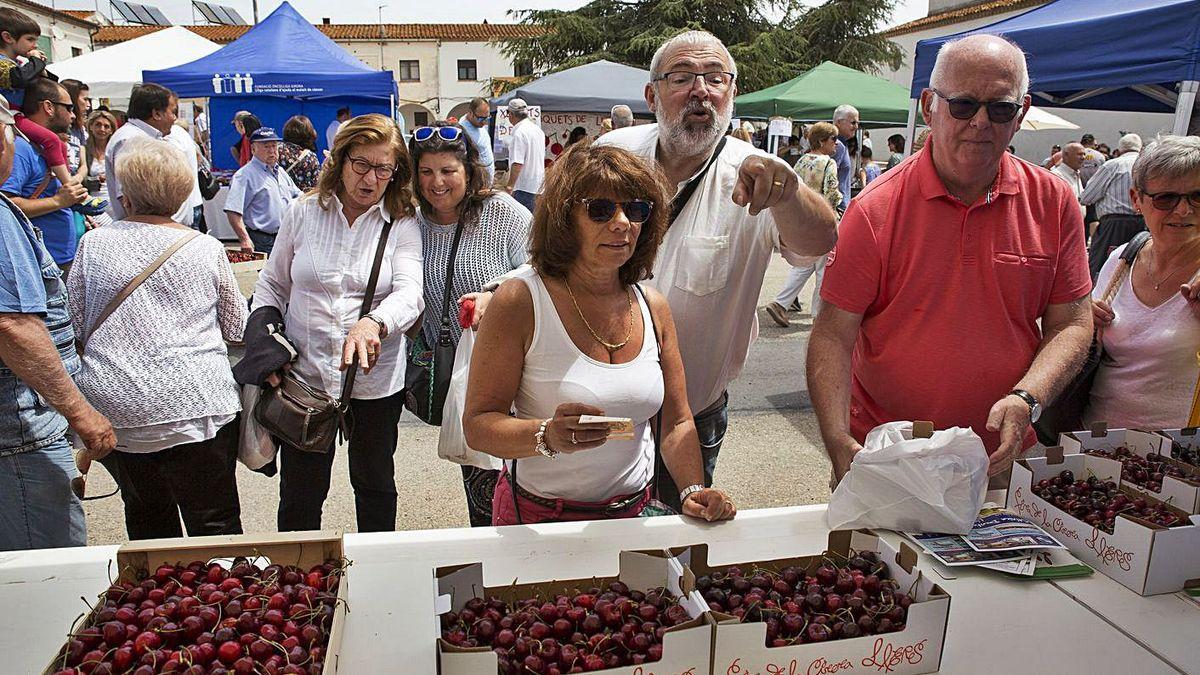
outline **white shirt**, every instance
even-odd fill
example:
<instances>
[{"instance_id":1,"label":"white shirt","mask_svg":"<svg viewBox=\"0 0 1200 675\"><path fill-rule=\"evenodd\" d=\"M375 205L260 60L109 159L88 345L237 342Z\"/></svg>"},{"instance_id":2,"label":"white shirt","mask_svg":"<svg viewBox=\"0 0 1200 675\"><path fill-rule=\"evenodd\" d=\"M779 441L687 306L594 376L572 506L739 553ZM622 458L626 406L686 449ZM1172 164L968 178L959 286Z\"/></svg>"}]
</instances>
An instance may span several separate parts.
<instances>
[{"instance_id":1,"label":"white shirt","mask_svg":"<svg viewBox=\"0 0 1200 675\"><path fill-rule=\"evenodd\" d=\"M330 198L328 210L321 208L315 194L296 199L285 213L272 253L260 274L254 292L252 309L273 305L284 314L286 335L300 353L292 371L303 381L340 398L343 373L339 369L344 341L350 328L357 322L384 220L391 217L379 203L353 222L348 224L336 195ZM416 218L402 217L395 220L386 245L371 312L383 320L388 330L377 363L370 373L358 372L351 396L356 399L378 399L394 394L404 387L405 359L403 332L416 321L424 308L422 241Z\"/></svg>"},{"instance_id":2,"label":"white shirt","mask_svg":"<svg viewBox=\"0 0 1200 675\"><path fill-rule=\"evenodd\" d=\"M203 200L198 182L198 161L197 157L198 147L187 130L177 125L173 125L171 132L165 139L180 150L184 155L188 163L193 181L193 188L191 194L181 207L181 211L188 211L188 221L182 224L191 225L192 208L203 205Z\"/></svg>"},{"instance_id":3,"label":"white shirt","mask_svg":"<svg viewBox=\"0 0 1200 675\"><path fill-rule=\"evenodd\" d=\"M192 127L193 129L193 137L196 143L199 144L203 142L204 134L209 131L209 124L207 114L203 112L201 112L194 118Z\"/></svg>"},{"instance_id":4,"label":"white shirt","mask_svg":"<svg viewBox=\"0 0 1200 675\"><path fill-rule=\"evenodd\" d=\"M537 194L541 194L544 177L545 151L545 137L541 129L527 118L522 120L512 128L509 156L510 165L519 163L523 167L512 190Z\"/></svg>"},{"instance_id":5,"label":"white shirt","mask_svg":"<svg viewBox=\"0 0 1200 675\"><path fill-rule=\"evenodd\" d=\"M657 288L667 299L676 325L687 384L688 401L696 413L714 403L741 372L751 345L758 334L757 303L763 280L773 249L781 248L778 230L769 208L754 216L731 200L741 162L751 155L771 157L749 144L729 136L723 150L665 236L655 261L652 280L642 282ZM619 129L601 136L594 143L620 146L653 162L659 137L657 123ZM785 250L785 257L802 265L800 258ZM685 180L677 185L678 191L688 184Z\"/></svg>"},{"instance_id":6,"label":"white shirt","mask_svg":"<svg viewBox=\"0 0 1200 675\"><path fill-rule=\"evenodd\" d=\"M327 126L325 133L327 142L327 149L333 150L334 140L342 122L335 119Z\"/></svg>"},{"instance_id":7,"label":"white shirt","mask_svg":"<svg viewBox=\"0 0 1200 675\"><path fill-rule=\"evenodd\" d=\"M1187 425L1194 393L1200 371L1196 351L1200 343L1200 323L1178 291L1158 307L1147 307L1136 295L1131 286L1131 275L1127 275L1119 287L1112 304L1115 320L1101 331L1104 355L1092 386L1090 404L1085 414L1085 424L1104 420L1111 427L1157 429L1179 428ZM1093 298L1099 299L1106 289L1126 245L1113 250L1094 285ZM1139 256L1133 267L1146 264Z\"/></svg>"},{"instance_id":8,"label":"white shirt","mask_svg":"<svg viewBox=\"0 0 1200 675\"><path fill-rule=\"evenodd\" d=\"M1065 182L1069 185L1077 201L1083 192L1083 186L1079 172L1073 169L1064 163L1060 163L1051 169L1051 173ZM1081 214L1086 214L1086 207L1080 204L1080 208Z\"/></svg>"},{"instance_id":9,"label":"white shirt","mask_svg":"<svg viewBox=\"0 0 1200 675\"><path fill-rule=\"evenodd\" d=\"M142 120L131 118L116 131L108 143L105 154L105 173L109 199L109 213L114 220L121 220L127 215L119 199L124 194L115 168L116 160L124 145L132 139L145 137L157 140L165 140L162 133ZM192 166L194 187L193 192L172 218L177 222L190 226L193 220L193 209L189 203L193 196L198 196L199 190L196 177L197 163L194 150L190 153L184 152L185 156L190 157L189 165ZM166 138L174 147L179 148L181 143L178 138ZM185 137L187 131L180 129Z\"/></svg>"}]
</instances>

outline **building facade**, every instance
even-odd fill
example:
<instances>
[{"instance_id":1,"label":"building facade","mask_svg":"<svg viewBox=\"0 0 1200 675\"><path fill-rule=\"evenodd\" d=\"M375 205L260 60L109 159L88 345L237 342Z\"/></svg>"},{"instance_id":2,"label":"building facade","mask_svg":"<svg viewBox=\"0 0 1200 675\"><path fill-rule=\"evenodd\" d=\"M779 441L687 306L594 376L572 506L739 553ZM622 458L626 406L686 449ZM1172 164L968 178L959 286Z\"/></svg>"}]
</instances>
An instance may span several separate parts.
<instances>
[{"instance_id":1,"label":"building facade","mask_svg":"<svg viewBox=\"0 0 1200 675\"><path fill-rule=\"evenodd\" d=\"M38 46L47 56L51 63L68 59L92 51L91 33L98 25L87 17L92 12L82 12L60 11L30 0L0 0L0 7L7 7L22 12L37 22L42 31Z\"/></svg>"}]
</instances>

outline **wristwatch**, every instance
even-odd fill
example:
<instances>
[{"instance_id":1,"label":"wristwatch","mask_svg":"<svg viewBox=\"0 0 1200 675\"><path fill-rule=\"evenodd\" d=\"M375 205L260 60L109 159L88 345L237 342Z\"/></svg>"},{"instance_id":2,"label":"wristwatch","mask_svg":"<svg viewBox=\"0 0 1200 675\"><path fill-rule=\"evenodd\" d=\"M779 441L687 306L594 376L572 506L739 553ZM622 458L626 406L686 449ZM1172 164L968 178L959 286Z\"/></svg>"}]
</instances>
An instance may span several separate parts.
<instances>
[{"instance_id":1,"label":"wristwatch","mask_svg":"<svg viewBox=\"0 0 1200 675\"><path fill-rule=\"evenodd\" d=\"M1037 423L1043 411L1043 407L1036 397L1022 389L1015 389L1010 392L1010 395L1016 395L1027 403L1030 408L1030 423Z\"/></svg>"},{"instance_id":2,"label":"wristwatch","mask_svg":"<svg viewBox=\"0 0 1200 675\"><path fill-rule=\"evenodd\" d=\"M704 489L704 486L699 484L694 484L685 488L680 492L679 497L681 506L687 497L694 493L698 492Z\"/></svg>"},{"instance_id":3,"label":"wristwatch","mask_svg":"<svg viewBox=\"0 0 1200 675\"><path fill-rule=\"evenodd\" d=\"M380 331L380 338L387 338L388 330L386 323L379 317L372 312L364 315L364 318L369 319L378 324Z\"/></svg>"},{"instance_id":4,"label":"wristwatch","mask_svg":"<svg viewBox=\"0 0 1200 675\"><path fill-rule=\"evenodd\" d=\"M549 424L553 418L547 418L540 423L538 430L535 434L535 451L541 455L552 459L557 457L559 452L549 447L545 441L545 435Z\"/></svg>"}]
</instances>

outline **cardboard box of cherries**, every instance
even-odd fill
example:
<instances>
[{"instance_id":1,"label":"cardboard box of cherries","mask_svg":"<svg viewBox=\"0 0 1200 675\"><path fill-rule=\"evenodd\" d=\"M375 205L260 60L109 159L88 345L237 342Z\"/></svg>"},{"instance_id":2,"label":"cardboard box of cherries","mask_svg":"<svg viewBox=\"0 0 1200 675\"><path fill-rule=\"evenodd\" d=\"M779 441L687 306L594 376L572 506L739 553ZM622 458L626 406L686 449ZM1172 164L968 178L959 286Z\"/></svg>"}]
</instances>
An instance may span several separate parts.
<instances>
[{"instance_id":1,"label":"cardboard box of cherries","mask_svg":"<svg viewBox=\"0 0 1200 675\"><path fill-rule=\"evenodd\" d=\"M1121 462L1122 484L1133 490L1144 493L1189 513L1200 513L1200 468L1172 457L1173 440L1168 434L1126 429L1108 430L1104 424L1098 424L1089 430L1062 434L1059 441L1065 455L1080 452L1092 454ZM1190 457L1185 451L1181 456Z\"/></svg>"},{"instance_id":2,"label":"cardboard box of cherries","mask_svg":"<svg viewBox=\"0 0 1200 675\"><path fill-rule=\"evenodd\" d=\"M66 644L44 669L45 675L90 675L176 673L220 675L272 673L283 675L332 675L337 672L340 642L346 613L346 570L340 532L306 532L270 535L199 537L137 541L119 548L116 558L117 577L100 595L91 610L72 627Z\"/></svg>"}]
</instances>

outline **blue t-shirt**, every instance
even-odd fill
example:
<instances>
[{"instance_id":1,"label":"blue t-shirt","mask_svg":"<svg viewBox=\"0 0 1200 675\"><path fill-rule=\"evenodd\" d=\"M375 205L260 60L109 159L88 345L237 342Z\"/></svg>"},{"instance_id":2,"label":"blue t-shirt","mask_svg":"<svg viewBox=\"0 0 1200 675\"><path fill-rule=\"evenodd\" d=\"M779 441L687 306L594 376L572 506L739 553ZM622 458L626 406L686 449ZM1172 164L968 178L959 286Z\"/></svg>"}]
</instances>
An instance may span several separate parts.
<instances>
[{"instance_id":1,"label":"blue t-shirt","mask_svg":"<svg viewBox=\"0 0 1200 675\"><path fill-rule=\"evenodd\" d=\"M851 197L851 179L852 165L848 151L842 140L839 137L836 141L835 152L833 157L837 167L837 171L839 188L843 196L842 203L842 211L844 212L848 207Z\"/></svg>"},{"instance_id":2,"label":"blue t-shirt","mask_svg":"<svg viewBox=\"0 0 1200 675\"><path fill-rule=\"evenodd\" d=\"M466 119L461 119L459 125L475 145L478 151L480 164L490 167L494 164L492 145L487 126L482 127L478 127Z\"/></svg>"},{"instance_id":3,"label":"blue t-shirt","mask_svg":"<svg viewBox=\"0 0 1200 675\"><path fill-rule=\"evenodd\" d=\"M26 198L31 197L48 173L49 169L41 154L24 138L16 137L12 173L0 188L5 194ZM72 210L68 208L52 211L31 219L34 225L42 231L44 244L58 265L68 264L76 257L77 239ZM39 198L55 197L62 184L52 176Z\"/></svg>"},{"instance_id":4,"label":"blue t-shirt","mask_svg":"<svg viewBox=\"0 0 1200 675\"><path fill-rule=\"evenodd\" d=\"M0 313L45 314L47 310L46 289L42 271L47 253L32 226L26 219L15 213L16 209L9 201L0 197Z\"/></svg>"}]
</instances>

